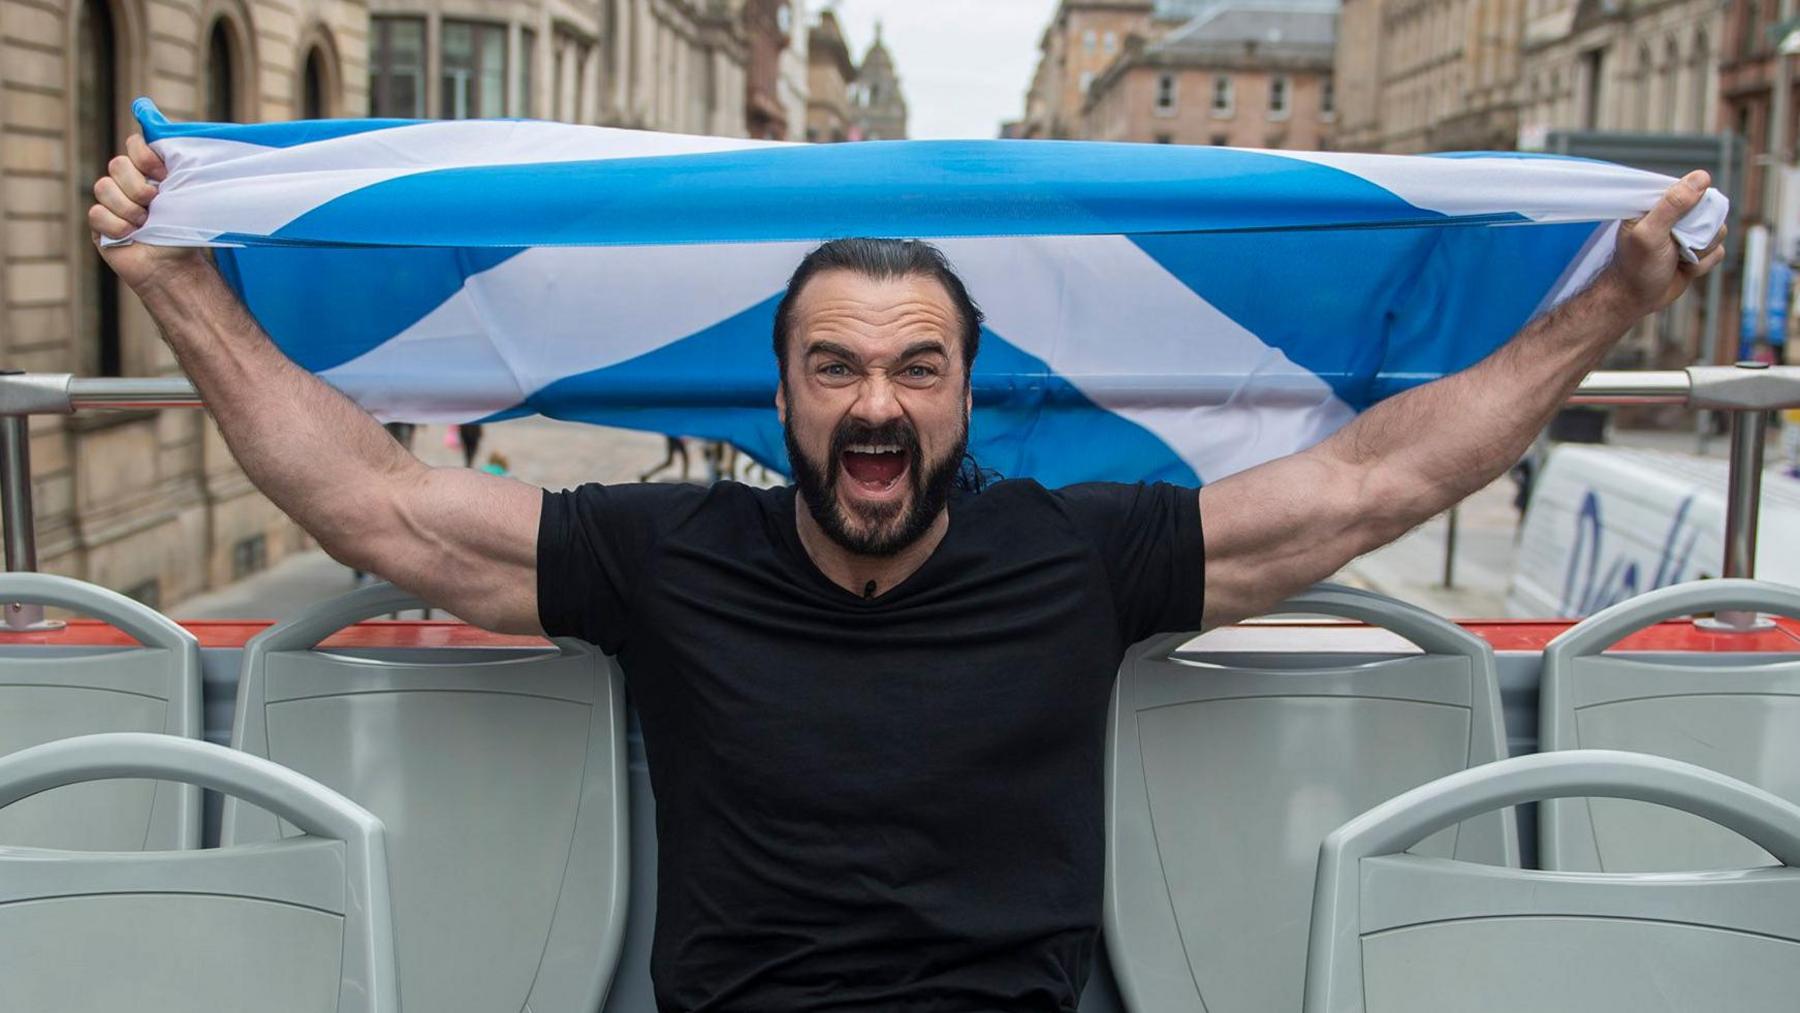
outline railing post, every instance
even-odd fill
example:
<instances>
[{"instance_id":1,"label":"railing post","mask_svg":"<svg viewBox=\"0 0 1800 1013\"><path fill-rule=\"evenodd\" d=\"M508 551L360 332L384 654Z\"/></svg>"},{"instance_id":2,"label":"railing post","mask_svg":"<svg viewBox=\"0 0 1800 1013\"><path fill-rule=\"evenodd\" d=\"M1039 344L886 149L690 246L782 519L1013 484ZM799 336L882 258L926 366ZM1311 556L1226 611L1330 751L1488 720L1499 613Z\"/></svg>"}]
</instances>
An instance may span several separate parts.
<instances>
[{"instance_id":1,"label":"railing post","mask_svg":"<svg viewBox=\"0 0 1800 1013\"><path fill-rule=\"evenodd\" d=\"M1768 416L1763 410L1741 410L1730 413L1730 455L1722 575L1727 578L1754 578L1759 518L1759 508ZM1718 626L1735 630L1746 630L1768 625L1759 622L1756 612L1720 611L1716 617Z\"/></svg>"},{"instance_id":2,"label":"railing post","mask_svg":"<svg viewBox=\"0 0 1800 1013\"><path fill-rule=\"evenodd\" d=\"M28 417L19 415L0 416L0 510L4 516L4 544L5 566L8 571L35 571L37 567L34 518L32 504ZM4 608L4 626L15 631L44 627L43 605L39 604L5 603Z\"/></svg>"}]
</instances>

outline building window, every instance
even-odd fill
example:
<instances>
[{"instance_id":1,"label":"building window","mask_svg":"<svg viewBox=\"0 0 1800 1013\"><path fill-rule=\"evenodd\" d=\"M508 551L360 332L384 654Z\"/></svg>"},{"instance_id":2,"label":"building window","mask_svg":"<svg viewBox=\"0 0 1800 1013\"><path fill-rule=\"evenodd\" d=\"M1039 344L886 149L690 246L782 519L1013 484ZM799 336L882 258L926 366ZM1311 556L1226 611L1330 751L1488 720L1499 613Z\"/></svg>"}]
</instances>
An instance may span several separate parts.
<instances>
[{"instance_id":1,"label":"building window","mask_svg":"<svg viewBox=\"0 0 1800 1013\"><path fill-rule=\"evenodd\" d=\"M418 119L425 117L425 23L423 19L408 17L371 17L370 92L371 116Z\"/></svg>"},{"instance_id":2,"label":"building window","mask_svg":"<svg viewBox=\"0 0 1800 1013\"><path fill-rule=\"evenodd\" d=\"M1175 74L1160 74L1157 80L1154 104L1155 111L1162 115L1171 115L1176 108L1178 97L1178 80Z\"/></svg>"},{"instance_id":3,"label":"building window","mask_svg":"<svg viewBox=\"0 0 1800 1013\"><path fill-rule=\"evenodd\" d=\"M266 536L259 534L236 542L232 551L232 566L233 580L239 580L265 569L267 565Z\"/></svg>"},{"instance_id":4,"label":"building window","mask_svg":"<svg viewBox=\"0 0 1800 1013\"><path fill-rule=\"evenodd\" d=\"M518 90L520 101L518 115L527 118L534 117L536 113L533 105L536 43L536 34L534 30L527 28L521 30L520 75Z\"/></svg>"},{"instance_id":5,"label":"building window","mask_svg":"<svg viewBox=\"0 0 1800 1013\"><path fill-rule=\"evenodd\" d=\"M1214 77L1212 87L1211 112L1215 117L1230 117L1234 110L1234 84L1231 76L1221 74Z\"/></svg>"},{"instance_id":6,"label":"building window","mask_svg":"<svg viewBox=\"0 0 1800 1013\"><path fill-rule=\"evenodd\" d=\"M128 597L151 609L161 609L162 605L160 595L160 583L158 579L153 578L124 589L123 594Z\"/></svg>"},{"instance_id":7,"label":"building window","mask_svg":"<svg viewBox=\"0 0 1800 1013\"><path fill-rule=\"evenodd\" d=\"M1157 133L1154 138L1155 143L1160 144L1173 144L1173 134L1165 133Z\"/></svg>"},{"instance_id":8,"label":"building window","mask_svg":"<svg viewBox=\"0 0 1800 1013\"><path fill-rule=\"evenodd\" d=\"M1335 91L1334 78L1324 78L1321 83L1320 109L1321 117L1326 120L1332 120L1335 115Z\"/></svg>"},{"instance_id":9,"label":"building window","mask_svg":"<svg viewBox=\"0 0 1800 1013\"><path fill-rule=\"evenodd\" d=\"M441 46L441 92L440 117L447 119L492 118L506 116L506 29L499 25L461 21L445 20L442 25Z\"/></svg>"},{"instance_id":10,"label":"building window","mask_svg":"<svg viewBox=\"0 0 1800 1013\"><path fill-rule=\"evenodd\" d=\"M1229 141L1228 135L1216 133L1210 137L1210 144L1213 146L1226 146Z\"/></svg>"},{"instance_id":11,"label":"building window","mask_svg":"<svg viewBox=\"0 0 1800 1013\"><path fill-rule=\"evenodd\" d=\"M307 52L303 70L300 113L302 119L322 119L330 115L327 103L327 82L323 54L316 45Z\"/></svg>"},{"instance_id":12,"label":"building window","mask_svg":"<svg viewBox=\"0 0 1800 1013\"><path fill-rule=\"evenodd\" d=\"M206 116L210 122L233 122L237 119L236 72L236 53L231 33L224 19L219 18L214 21L209 35L206 78Z\"/></svg>"},{"instance_id":13,"label":"building window","mask_svg":"<svg viewBox=\"0 0 1800 1013\"><path fill-rule=\"evenodd\" d=\"M1693 81L1692 108L1691 112L1692 128L1695 132L1707 131L1710 118L1707 114L1709 86L1713 77L1708 37L1703 30L1697 35L1693 52L1693 68L1691 76Z\"/></svg>"},{"instance_id":14,"label":"building window","mask_svg":"<svg viewBox=\"0 0 1800 1013\"><path fill-rule=\"evenodd\" d=\"M1095 50L1097 43L1097 37L1095 31L1089 30L1083 34L1083 45L1085 50L1090 53Z\"/></svg>"},{"instance_id":15,"label":"building window","mask_svg":"<svg viewBox=\"0 0 1800 1013\"><path fill-rule=\"evenodd\" d=\"M1268 110L1270 118L1284 118L1288 115L1290 108L1290 81L1285 75L1276 75L1270 78L1269 91L1269 101Z\"/></svg>"},{"instance_id":16,"label":"building window","mask_svg":"<svg viewBox=\"0 0 1800 1013\"><path fill-rule=\"evenodd\" d=\"M1080 75L1079 82L1079 93L1085 96L1090 90L1094 77L1093 72L1084 72Z\"/></svg>"},{"instance_id":17,"label":"building window","mask_svg":"<svg viewBox=\"0 0 1800 1013\"><path fill-rule=\"evenodd\" d=\"M1604 51L1598 47L1582 53L1584 99L1581 125L1583 129L1592 130L1599 128L1604 64Z\"/></svg>"},{"instance_id":18,"label":"building window","mask_svg":"<svg viewBox=\"0 0 1800 1013\"><path fill-rule=\"evenodd\" d=\"M82 0L79 10L77 51L85 56L76 62L75 122L77 129L77 170L74 174L76 190L77 228L84 239L89 233L84 211L94 202L92 182L105 171L109 160L121 149L116 135L120 114L119 50L111 6L106 0ZM78 243L84 279L75 309L78 342L93 342L94 356L82 366L101 376L119 376L123 367L118 278L103 262L92 242Z\"/></svg>"},{"instance_id":19,"label":"building window","mask_svg":"<svg viewBox=\"0 0 1800 1013\"><path fill-rule=\"evenodd\" d=\"M1115 32L1110 31L1105 33L1103 44L1105 53L1110 54L1117 52L1118 38Z\"/></svg>"}]
</instances>

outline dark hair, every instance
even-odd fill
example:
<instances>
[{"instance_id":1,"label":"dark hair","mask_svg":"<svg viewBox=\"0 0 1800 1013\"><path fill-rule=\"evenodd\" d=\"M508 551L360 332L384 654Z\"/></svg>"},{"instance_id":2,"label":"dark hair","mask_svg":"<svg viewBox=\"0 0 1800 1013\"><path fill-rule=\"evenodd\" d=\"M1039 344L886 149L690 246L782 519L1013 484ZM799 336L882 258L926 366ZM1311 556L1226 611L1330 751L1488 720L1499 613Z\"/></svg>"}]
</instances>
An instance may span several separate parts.
<instances>
[{"instance_id":1,"label":"dark hair","mask_svg":"<svg viewBox=\"0 0 1800 1013\"><path fill-rule=\"evenodd\" d=\"M970 376L979 348L981 326L985 318L943 253L931 244L915 239L847 238L828 241L810 252L798 265L777 308L774 322L773 345L777 363L785 378L787 347L792 328L793 306L807 282L823 271L847 270L877 281L915 276L933 278L941 284L955 305L962 325L960 336L965 378Z\"/></svg>"}]
</instances>

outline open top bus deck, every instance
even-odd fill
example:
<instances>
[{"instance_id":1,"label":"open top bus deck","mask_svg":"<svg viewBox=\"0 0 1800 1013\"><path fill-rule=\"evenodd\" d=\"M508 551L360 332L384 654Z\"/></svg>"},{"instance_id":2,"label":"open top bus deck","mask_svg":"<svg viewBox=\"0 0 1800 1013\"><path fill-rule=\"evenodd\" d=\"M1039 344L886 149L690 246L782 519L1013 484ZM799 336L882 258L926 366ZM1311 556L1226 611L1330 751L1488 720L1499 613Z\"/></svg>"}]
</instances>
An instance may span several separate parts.
<instances>
[{"instance_id":1,"label":"open top bus deck","mask_svg":"<svg viewBox=\"0 0 1800 1013\"><path fill-rule=\"evenodd\" d=\"M1566 1009L1690 1009L1698 987L1720 1008L1790 1009L1800 953L1800 907L1770 908L1795 894L1800 837L1800 780L1790 759L1800 734L1800 590L1751 583L1763 409L1800 402L1800 370L1724 369L1668 374L1595 374L1585 401L1657 400L1735 412L1723 580L1666 588L1588 619L1449 619L1371 593L1321 585L1276 617L1139 644L1121 669L1110 718L1105 936L1081 1010L1215 1009L1341 1009L1348 966L1369 1008L1521 1008L1520 981L1551 980ZM381 620L406 597L378 585L320 605L297 619L168 622L110 592L22 593L41 586L13 575L0 658L1 753L38 743L30 771L0 756L0 839L52 850L0 849L0 968L63 982L38 1009L90 1008L135 974L202 1007L273 974L307 976L306 960L371 942L326 975L333 986L243 1008L384 1009L382 994L406 995L409 1009L653 1010L648 957L655 902L656 818L643 747L612 661L578 644L487 633L451 620ZM183 383L0 377L0 468L9 570L33 568L23 415L32 411L195 404ZM272 925L144 904L117 923L146 931L87 988L50 953L121 942L73 911L45 922L13 901L114 897L128 880L130 896L216 897L262 913L273 891L325 919ZM73 782L105 776L212 785L192 813L185 858L160 864L114 845L92 860L58 827L57 798L84 809L87 830L132 829L147 852L168 796ZM1658 955L1668 924L1686 925L1687 946L1733 977L1707 979L1685 959L1671 959L1661 1007L1625 990L1601 1002L1585 990L1628 979L1632 948ZM99 732L166 731L275 761L239 770L210 770L207 756L160 755L139 736L70 740L87 699ZM193 652L193 699L105 683L108 660ZM30 888L8 861L61 862L51 879L106 865L107 886ZM1483 924L1452 962L1416 929ZM1359 918L1360 961L1327 962L1332 933ZM1363 868L1360 909L1330 902L1340 868ZM120 609L118 616L42 623L44 604ZM1568 938L1531 919L1625 926L1625 946L1591 926ZM343 858L376 849L387 856L365 880L346 879ZM196 872L211 856L242 863L227 889ZM1774 799L1692 773L1691 762L1763 787ZM1419 832L1360 854L1378 828L1404 824ZM1558 792L1658 801L1565 806ZM27 773L35 786L70 783L7 807ZM1519 960L1541 932L1565 952ZM1680 880L1689 900L1664 900L1652 884ZM1433 998L1387 1004L1382 997L1409 987ZM1481 896L1504 899L1498 912L1463 910ZM323 877L322 910L297 901ZM1440 905L1435 916L1397 914L1421 903ZM1742 937L1772 948L1745 956ZM1538 757L1526 768L1488 761Z\"/></svg>"}]
</instances>

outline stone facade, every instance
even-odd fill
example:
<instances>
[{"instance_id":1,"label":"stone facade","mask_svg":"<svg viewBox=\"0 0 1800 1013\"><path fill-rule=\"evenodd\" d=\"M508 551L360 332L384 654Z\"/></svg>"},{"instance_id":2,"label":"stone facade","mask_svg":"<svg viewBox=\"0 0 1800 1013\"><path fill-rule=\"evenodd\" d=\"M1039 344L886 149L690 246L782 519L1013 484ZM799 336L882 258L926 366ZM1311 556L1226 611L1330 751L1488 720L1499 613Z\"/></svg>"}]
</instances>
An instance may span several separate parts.
<instances>
[{"instance_id":1,"label":"stone facade","mask_svg":"<svg viewBox=\"0 0 1800 1013\"><path fill-rule=\"evenodd\" d=\"M786 49L793 40L794 5L788 0L747 0L744 7L744 20L749 55L746 76L746 130L749 137L772 140L784 140L790 136L789 105L783 90L783 68Z\"/></svg>"},{"instance_id":2,"label":"stone facade","mask_svg":"<svg viewBox=\"0 0 1800 1013\"><path fill-rule=\"evenodd\" d=\"M780 79L778 86L788 128L786 139L795 141L804 140L806 127L808 84L808 30L806 24L806 8L803 0L792 0L788 5L790 12L788 31L789 39L782 52L779 65Z\"/></svg>"},{"instance_id":3,"label":"stone facade","mask_svg":"<svg viewBox=\"0 0 1800 1013\"><path fill-rule=\"evenodd\" d=\"M852 91L853 136L859 140L894 140L907 138L907 106L900 79L891 54L883 42L881 25L877 22L875 39L860 64Z\"/></svg>"},{"instance_id":4,"label":"stone facade","mask_svg":"<svg viewBox=\"0 0 1800 1013\"><path fill-rule=\"evenodd\" d=\"M853 124L850 91L856 76L856 65L834 14L830 9L824 9L808 32L808 63L806 128L805 139L812 142L832 143L850 140Z\"/></svg>"},{"instance_id":5,"label":"stone facade","mask_svg":"<svg viewBox=\"0 0 1800 1013\"><path fill-rule=\"evenodd\" d=\"M1529 143L1548 131L1560 129L1700 133L1714 131L1718 127L1717 52L1713 41L1719 38L1720 14L1717 5L1701 0L1627 4L1612 10L1581 0L1530 0L1523 42L1520 92L1523 135Z\"/></svg>"},{"instance_id":6,"label":"stone facade","mask_svg":"<svg viewBox=\"0 0 1800 1013\"><path fill-rule=\"evenodd\" d=\"M1715 42L1722 37L1721 11L1707 0L1650 0L1605 7L1593 0L1530 0L1523 34L1519 84L1522 147L1539 148L1550 131L1561 130L1674 133L1708 133L1720 127L1718 52ZM1616 368L1672 368L1687 365L1703 352L1703 299L1687 298L1640 324L1610 355L1606 365ZM1727 275L1717 327L1735 333L1737 293L1735 278ZM1737 210L1753 221L1760 193L1753 188L1738 200ZM1752 184L1762 177L1754 157L1749 166Z\"/></svg>"},{"instance_id":7,"label":"stone facade","mask_svg":"<svg viewBox=\"0 0 1800 1013\"><path fill-rule=\"evenodd\" d=\"M11 369L144 377L177 371L144 310L101 264L88 241L85 218L92 183L132 129L129 101L147 94L173 119L279 120L305 117L518 115L735 136L746 134L748 48L743 0L119 0L0 0L0 338L0 354ZM34 418L31 427L39 559L44 570L76 575L165 606L265 566L307 543L301 532L250 486L203 413L173 410Z\"/></svg>"},{"instance_id":8,"label":"stone facade","mask_svg":"<svg viewBox=\"0 0 1800 1013\"><path fill-rule=\"evenodd\" d=\"M1344 0L1335 75L1344 91L1338 140L1345 149L1405 153L1461 149L1506 150L1515 147L1519 129L1517 87L1526 0Z\"/></svg>"},{"instance_id":9,"label":"stone facade","mask_svg":"<svg viewBox=\"0 0 1800 1013\"><path fill-rule=\"evenodd\" d=\"M509 115L680 132L738 136L745 135L748 45L742 0L599 0L580 4L571 0L370 0L370 105L373 115L456 118Z\"/></svg>"},{"instance_id":10,"label":"stone facade","mask_svg":"<svg viewBox=\"0 0 1800 1013\"><path fill-rule=\"evenodd\" d=\"M1333 68L1335 5L1273 9L1265 2L1222 1L1180 28L1148 44L1134 35L1124 52L1090 87L1082 136L1097 140L1149 142L1311 150L1330 148L1334 115Z\"/></svg>"},{"instance_id":11,"label":"stone facade","mask_svg":"<svg viewBox=\"0 0 1800 1013\"><path fill-rule=\"evenodd\" d=\"M1087 93L1093 82L1121 55L1130 37L1153 38L1158 32L1156 5L1149 0L1061 0L1041 38L1039 60L1028 96L1021 135L1030 138L1079 138L1085 134Z\"/></svg>"},{"instance_id":12,"label":"stone facade","mask_svg":"<svg viewBox=\"0 0 1800 1013\"><path fill-rule=\"evenodd\" d=\"M305 115L364 115L367 105L367 13L360 1L311 0L0 0L0 270L0 352L9 368L94 375L156 376L176 370L171 356L136 300L103 266L89 243L85 219L92 183L134 127L128 108L133 97L148 95L172 118L290 119ZM88 579L164 605L279 558L304 544L300 532L249 486L202 413L170 410L34 418L31 427L38 549L41 568Z\"/></svg>"}]
</instances>

